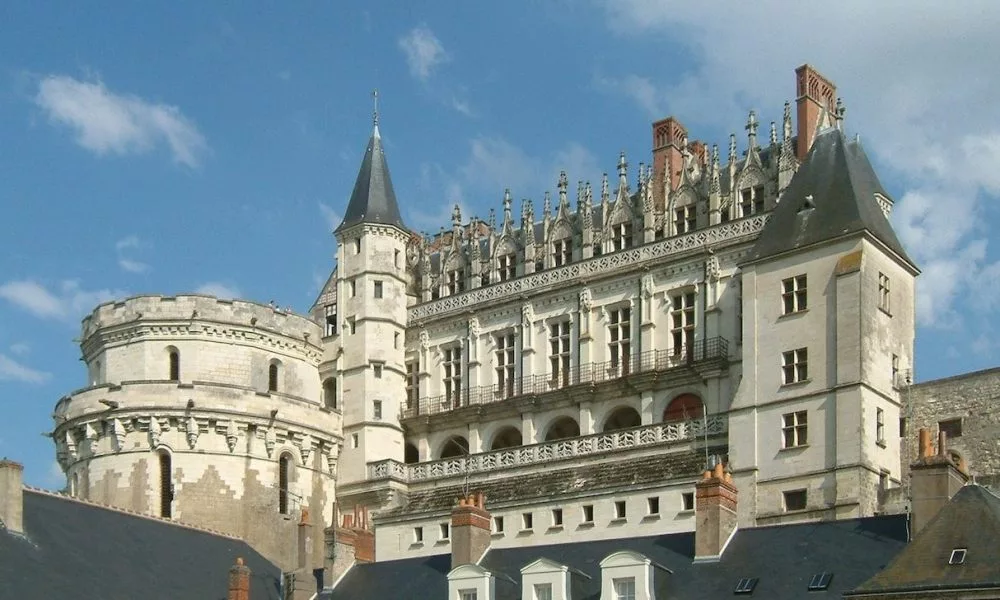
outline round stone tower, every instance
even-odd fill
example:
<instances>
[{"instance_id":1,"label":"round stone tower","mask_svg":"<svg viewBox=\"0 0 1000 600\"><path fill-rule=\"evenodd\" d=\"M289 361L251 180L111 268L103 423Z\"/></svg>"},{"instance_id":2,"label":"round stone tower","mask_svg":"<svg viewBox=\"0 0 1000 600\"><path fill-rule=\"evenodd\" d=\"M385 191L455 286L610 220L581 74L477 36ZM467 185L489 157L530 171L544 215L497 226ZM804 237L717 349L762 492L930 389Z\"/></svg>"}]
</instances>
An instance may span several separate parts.
<instances>
[{"instance_id":1,"label":"round stone tower","mask_svg":"<svg viewBox=\"0 0 1000 600\"><path fill-rule=\"evenodd\" d=\"M66 474L71 494L85 499L222 531L242 538L284 568L294 568L297 524L300 513L307 508L317 526L327 525L332 518L337 463L342 440L340 414L323 406L318 366L322 358L322 329L311 320L267 305L192 295L175 297L143 296L101 305L83 321L81 348L89 385L59 400L56 406L54 437L58 460ZM314 565L322 559L322 536L314 536Z\"/></svg>"}]
</instances>

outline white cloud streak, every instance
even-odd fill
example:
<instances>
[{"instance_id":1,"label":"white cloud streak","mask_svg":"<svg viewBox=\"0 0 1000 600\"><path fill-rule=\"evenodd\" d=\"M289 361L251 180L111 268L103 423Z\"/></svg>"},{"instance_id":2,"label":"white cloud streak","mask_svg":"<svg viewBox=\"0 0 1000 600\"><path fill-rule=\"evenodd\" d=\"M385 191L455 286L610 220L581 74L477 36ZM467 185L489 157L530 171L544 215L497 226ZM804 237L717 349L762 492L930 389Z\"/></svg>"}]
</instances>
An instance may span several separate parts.
<instances>
[{"instance_id":1,"label":"white cloud streak","mask_svg":"<svg viewBox=\"0 0 1000 600\"><path fill-rule=\"evenodd\" d=\"M435 35L426 25L418 25L398 40L398 44L405 56L411 75L421 81L427 81L431 76L434 69L440 64L446 62L450 59L439 39Z\"/></svg>"},{"instance_id":2,"label":"white cloud streak","mask_svg":"<svg viewBox=\"0 0 1000 600\"><path fill-rule=\"evenodd\" d=\"M194 293L213 296L225 299L237 299L241 296L239 288L226 283L216 282L206 282L198 287Z\"/></svg>"},{"instance_id":3,"label":"white cloud streak","mask_svg":"<svg viewBox=\"0 0 1000 600\"><path fill-rule=\"evenodd\" d=\"M34 384L43 384L51 378L51 374L30 368L3 354L0 354L0 381L7 381Z\"/></svg>"},{"instance_id":4,"label":"white cloud streak","mask_svg":"<svg viewBox=\"0 0 1000 600\"><path fill-rule=\"evenodd\" d=\"M149 265L136 259L129 255L133 252L140 251L149 245L140 240L137 235L130 235L116 242L115 246L118 257L118 263L121 269L127 272L136 274L145 272L149 270Z\"/></svg>"},{"instance_id":5,"label":"white cloud streak","mask_svg":"<svg viewBox=\"0 0 1000 600\"><path fill-rule=\"evenodd\" d=\"M0 285L0 298L41 319L66 320L79 318L100 304L118 297L125 297L128 293L118 290L84 290L76 280L65 280L55 289L51 290L44 285L34 280L15 280Z\"/></svg>"},{"instance_id":6,"label":"white cloud streak","mask_svg":"<svg viewBox=\"0 0 1000 600\"><path fill-rule=\"evenodd\" d=\"M76 134L76 143L100 156L111 153L122 155L145 153L162 144L166 144L176 162L191 167L197 167L207 150L205 138L192 121L183 115L178 107L150 102L134 95L113 93L100 81L81 81L65 75L50 75L41 80L34 101L47 115L51 122L69 127Z\"/></svg>"}]
</instances>

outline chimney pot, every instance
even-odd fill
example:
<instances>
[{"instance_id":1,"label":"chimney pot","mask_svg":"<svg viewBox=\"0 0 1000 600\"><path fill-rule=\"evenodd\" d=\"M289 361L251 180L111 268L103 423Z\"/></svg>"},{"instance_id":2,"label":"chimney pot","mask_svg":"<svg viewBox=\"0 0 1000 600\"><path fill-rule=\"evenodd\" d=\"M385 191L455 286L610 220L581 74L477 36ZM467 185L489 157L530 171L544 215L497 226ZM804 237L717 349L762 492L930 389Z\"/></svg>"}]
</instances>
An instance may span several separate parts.
<instances>
[{"instance_id":1,"label":"chimney pot","mask_svg":"<svg viewBox=\"0 0 1000 600\"><path fill-rule=\"evenodd\" d=\"M725 472L723 464L719 461L712 472L705 470L702 480L696 484L696 508L695 555L696 560L718 560L737 526L737 490L732 483L731 474Z\"/></svg>"},{"instance_id":2,"label":"chimney pot","mask_svg":"<svg viewBox=\"0 0 1000 600\"><path fill-rule=\"evenodd\" d=\"M236 564L229 570L229 587L227 600L249 600L249 596L250 578L251 570L245 566L242 557L236 559Z\"/></svg>"},{"instance_id":3,"label":"chimney pot","mask_svg":"<svg viewBox=\"0 0 1000 600\"><path fill-rule=\"evenodd\" d=\"M919 458L930 458L933 454L931 443L930 431L926 428L920 428L918 440L919 442Z\"/></svg>"},{"instance_id":4,"label":"chimney pot","mask_svg":"<svg viewBox=\"0 0 1000 600\"><path fill-rule=\"evenodd\" d=\"M16 534L24 534L23 519L23 466L16 462L4 459L0 461L0 521L6 530Z\"/></svg>"},{"instance_id":5,"label":"chimney pot","mask_svg":"<svg viewBox=\"0 0 1000 600\"><path fill-rule=\"evenodd\" d=\"M451 520L451 526L452 568L465 564L475 564L485 553L489 549L491 534L491 516L485 507L485 497L480 491L459 499L452 511Z\"/></svg>"},{"instance_id":6,"label":"chimney pot","mask_svg":"<svg viewBox=\"0 0 1000 600\"><path fill-rule=\"evenodd\" d=\"M943 457L947 457L947 434L943 431L939 431L938 436L938 456Z\"/></svg>"}]
</instances>

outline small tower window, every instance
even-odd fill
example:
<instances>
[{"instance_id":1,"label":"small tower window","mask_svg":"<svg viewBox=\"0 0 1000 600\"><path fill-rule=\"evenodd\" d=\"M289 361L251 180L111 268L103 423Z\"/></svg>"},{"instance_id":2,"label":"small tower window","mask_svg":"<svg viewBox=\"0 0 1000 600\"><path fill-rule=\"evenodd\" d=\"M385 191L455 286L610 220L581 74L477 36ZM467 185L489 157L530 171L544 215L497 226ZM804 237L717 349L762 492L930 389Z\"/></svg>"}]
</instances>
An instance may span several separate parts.
<instances>
[{"instance_id":1,"label":"small tower window","mask_svg":"<svg viewBox=\"0 0 1000 600\"><path fill-rule=\"evenodd\" d=\"M355 254L356 255L361 253L361 242L360 238L357 238L353 240L354 255Z\"/></svg>"},{"instance_id":2,"label":"small tower window","mask_svg":"<svg viewBox=\"0 0 1000 600\"><path fill-rule=\"evenodd\" d=\"M168 379L172 381L180 381L180 362L178 350L171 348L168 352L169 374Z\"/></svg>"},{"instance_id":3,"label":"small tower window","mask_svg":"<svg viewBox=\"0 0 1000 600\"><path fill-rule=\"evenodd\" d=\"M172 504L174 492L172 481L172 464L171 455L165 451L159 451L159 457L160 483L160 516L168 519L172 517Z\"/></svg>"},{"instance_id":4,"label":"small tower window","mask_svg":"<svg viewBox=\"0 0 1000 600\"><path fill-rule=\"evenodd\" d=\"M274 392L278 391L279 371L279 364L273 361L269 366L268 371L268 392Z\"/></svg>"},{"instance_id":5,"label":"small tower window","mask_svg":"<svg viewBox=\"0 0 1000 600\"><path fill-rule=\"evenodd\" d=\"M282 454L279 460L279 494L278 501L280 514L289 514L289 477L290 473L291 459L288 454Z\"/></svg>"},{"instance_id":6,"label":"small tower window","mask_svg":"<svg viewBox=\"0 0 1000 600\"><path fill-rule=\"evenodd\" d=\"M384 289L384 285L382 281L374 281L374 298L379 299L383 298Z\"/></svg>"},{"instance_id":7,"label":"small tower window","mask_svg":"<svg viewBox=\"0 0 1000 600\"><path fill-rule=\"evenodd\" d=\"M324 399L324 406L329 409L337 409L337 393L338 389L337 380L335 377L331 377L324 381L323 387Z\"/></svg>"}]
</instances>

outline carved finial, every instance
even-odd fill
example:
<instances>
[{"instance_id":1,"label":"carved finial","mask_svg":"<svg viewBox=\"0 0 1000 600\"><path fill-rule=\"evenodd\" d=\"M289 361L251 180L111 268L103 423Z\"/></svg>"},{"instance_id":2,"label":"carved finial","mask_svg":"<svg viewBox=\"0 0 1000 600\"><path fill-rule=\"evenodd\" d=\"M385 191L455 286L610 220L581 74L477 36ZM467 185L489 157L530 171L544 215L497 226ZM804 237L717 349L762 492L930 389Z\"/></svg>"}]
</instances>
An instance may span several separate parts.
<instances>
[{"instance_id":1,"label":"carved finial","mask_svg":"<svg viewBox=\"0 0 1000 600\"><path fill-rule=\"evenodd\" d=\"M559 177L558 185L559 201L559 210L563 210L564 207L568 207L568 179L565 171L561 171Z\"/></svg>"},{"instance_id":2,"label":"carved finial","mask_svg":"<svg viewBox=\"0 0 1000 600\"><path fill-rule=\"evenodd\" d=\"M770 124L770 143L772 146L776 146L778 142L776 124L773 120Z\"/></svg>"},{"instance_id":3,"label":"carved finial","mask_svg":"<svg viewBox=\"0 0 1000 600\"><path fill-rule=\"evenodd\" d=\"M736 135L732 133L730 137L729 154L729 163L735 163L737 159L737 154Z\"/></svg>"},{"instance_id":4,"label":"carved finial","mask_svg":"<svg viewBox=\"0 0 1000 600\"><path fill-rule=\"evenodd\" d=\"M836 121L836 126L840 128L846 112L846 109L840 97L838 97L836 101L835 112L834 116Z\"/></svg>"},{"instance_id":5,"label":"carved finial","mask_svg":"<svg viewBox=\"0 0 1000 600\"><path fill-rule=\"evenodd\" d=\"M783 142L790 142L792 135L792 123L790 102L786 101L784 105L783 120Z\"/></svg>"},{"instance_id":6,"label":"carved finial","mask_svg":"<svg viewBox=\"0 0 1000 600\"><path fill-rule=\"evenodd\" d=\"M453 227L458 228L461 224L461 210L459 205L455 204L453 208L452 215L452 219Z\"/></svg>"},{"instance_id":7,"label":"carved finial","mask_svg":"<svg viewBox=\"0 0 1000 600\"><path fill-rule=\"evenodd\" d=\"M609 198L609 189L608 176L605 172L602 179L601 200L602 204L608 202Z\"/></svg>"},{"instance_id":8,"label":"carved finial","mask_svg":"<svg viewBox=\"0 0 1000 600\"><path fill-rule=\"evenodd\" d=\"M378 103L378 90L374 88L373 93L373 101L374 105L373 116L373 124L375 129L377 130L379 124Z\"/></svg>"},{"instance_id":9,"label":"carved finial","mask_svg":"<svg viewBox=\"0 0 1000 600\"><path fill-rule=\"evenodd\" d=\"M640 161L639 165L637 177L637 188L641 189L644 183L645 175L645 163Z\"/></svg>"},{"instance_id":10,"label":"carved finial","mask_svg":"<svg viewBox=\"0 0 1000 600\"><path fill-rule=\"evenodd\" d=\"M625 153L623 150L620 154L618 165L619 185L619 189L623 191L628 190L627 175L627 165Z\"/></svg>"},{"instance_id":11,"label":"carved finial","mask_svg":"<svg viewBox=\"0 0 1000 600\"><path fill-rule=\"evenodd\" d=\"M757 134L758 122L756 116L755 111L751 110L748 116L748 120L745 128L748 132L749 147L751 150L757 147Z\"/></svg>"},{"instance_id":12,"label":"carved finial","mask_svg":"<svg viewBox=\"0 0 1000 600\"><path fill-rule=\"evenodd\" d=\"M546 190L544 194L543 201L543 218L547 220L551 217L551 201L550 192Z\"/></svg>"},{"instance_id":13,"label":"carved finial","mask_svg":"<svg viewBox=\"0 0 1000 600\"><path fill-rule=\"evenodd\" d=\"M504 219L503 226L506 228L512 225L512 211L511 206L512 202L511 195L509 188L506 188L504 193L503 202Z\"/></svg>"},{"instance_id":14,"label":"carved finial","mask_svg":"<svg viewBox=\"0 0 1000 600\"><path fill-rule=\"evenodd\" d=\"M584 182L581 180L578 181L577 196L577 209L578 213L582 208L584 199Z\"/></svg>"},{"instance_id":15,"label":"carved finial","mask_svg":"<svg viewBox=\"0 0 1000 600\"><path fill-rule=\"evenodd\" d=\"M495 213L495 209L490 208L489 212L488 221L489 228L491 232L495 230L496 217Z\"/></svg>"}]
</instances>

